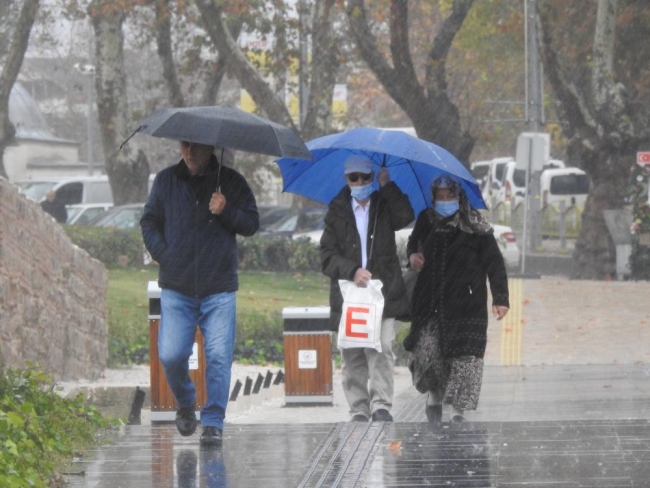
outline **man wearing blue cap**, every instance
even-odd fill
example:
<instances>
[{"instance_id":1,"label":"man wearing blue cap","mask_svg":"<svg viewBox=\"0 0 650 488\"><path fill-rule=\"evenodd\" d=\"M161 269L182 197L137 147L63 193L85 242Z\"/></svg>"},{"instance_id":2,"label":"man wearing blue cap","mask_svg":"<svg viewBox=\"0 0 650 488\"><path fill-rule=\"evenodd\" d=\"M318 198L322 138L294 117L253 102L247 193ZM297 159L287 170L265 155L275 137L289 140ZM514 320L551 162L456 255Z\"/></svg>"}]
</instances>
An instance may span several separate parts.
<instances>
[{"instance_id":1,"label":"man wearing blue cap","mask_svg":"<svg viewBox=\"0 0 650 488\"><path fill-rule=\"evenodd\" d=\"M384 299L384 308L381 327L381 353L371 348L341 348L343 386L352 421L392 421L391 410L394 390L394 361L395 319L408 317L410 309L395 243L395 232L409 224L415 217L408 198L390 178L388 170L383 166L377 173L378 191L374 182L373 162L363 155L352 155L346 160L344 172L347 184L331 202L325 218L325 227L320 243L323 273L331 278L330 295L330 326L336 331L341 318L343 299L339 286L338 280L350 280L360 287L365 287L371 278L381 280Z\"/></svg>"}]
</instances>

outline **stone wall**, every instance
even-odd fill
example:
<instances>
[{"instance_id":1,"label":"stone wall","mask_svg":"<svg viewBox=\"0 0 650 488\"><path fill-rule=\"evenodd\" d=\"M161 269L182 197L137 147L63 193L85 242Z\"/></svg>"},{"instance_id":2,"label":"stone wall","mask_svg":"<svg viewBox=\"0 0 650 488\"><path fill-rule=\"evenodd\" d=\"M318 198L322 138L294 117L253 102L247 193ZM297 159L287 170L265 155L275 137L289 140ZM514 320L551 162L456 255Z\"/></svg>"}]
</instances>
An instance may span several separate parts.
<instances>
[{"instance_id":1,"label":"stone wall","mask_svg":"<svg viewBox=\"0 0 650 488\"><path fill-rule=\"evenodd\" d=\"M0 360L9 365L24 366L27 361L37 362L57 380L96 379L105 368L107 356L107 312L106 295L108 278L104 265L73 244L59 224L41 209L40 205L19 194L14 186L5 179L0 177Z\"/></svg>"}]
</instances>

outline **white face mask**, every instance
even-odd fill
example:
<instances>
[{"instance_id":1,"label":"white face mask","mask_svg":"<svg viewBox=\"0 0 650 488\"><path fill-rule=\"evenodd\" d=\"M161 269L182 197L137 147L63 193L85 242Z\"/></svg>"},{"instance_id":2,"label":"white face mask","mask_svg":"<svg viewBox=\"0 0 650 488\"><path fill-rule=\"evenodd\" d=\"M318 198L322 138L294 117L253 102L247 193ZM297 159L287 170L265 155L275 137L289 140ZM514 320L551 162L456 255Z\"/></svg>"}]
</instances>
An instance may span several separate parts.
<instances>
[{"instance_id":1,"label":"white face mask","mask_svg":"<svg viewBox=\"0 0 650 488\"><path fill-rule=\"evenodd\" d=\"M367 184L362 186L351 187L351 191L352 197L359 201L364 201L373 193L374 189L372 183Z\"/></svg>"}]
</instances>

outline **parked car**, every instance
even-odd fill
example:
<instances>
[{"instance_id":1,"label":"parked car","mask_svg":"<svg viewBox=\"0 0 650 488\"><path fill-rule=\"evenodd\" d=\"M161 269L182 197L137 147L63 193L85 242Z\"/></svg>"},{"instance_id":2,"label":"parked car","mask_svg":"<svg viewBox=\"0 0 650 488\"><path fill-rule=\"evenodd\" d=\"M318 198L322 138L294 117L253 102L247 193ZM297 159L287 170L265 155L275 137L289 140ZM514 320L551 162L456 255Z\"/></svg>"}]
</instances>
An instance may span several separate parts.
<instances>
[{"instance_id":1,"label":"parked car","mask_svg":"<svg viewBox=\"0 0 650 488\"><path fill-rule=\"evenodd\" d=\"M517 169L515 160L507 163L503 172L500 188L497 195L497 200L500 202L507 202L515 206L522 202L524 200L526 191L526 169Z\"/></svg>"},{"instance_id":2,"label":"parked car","mask_svg":"<svg viewBox=\"0 0 650 488\"><path fill-rule=\"evenodd\" d=\"M298 210L293 210L287 215L275 223L269 226L266 230L259 233L262 236L282 236L295 238L295 236L316 231L322 232L325 226L324 219L328 209L324 208L305 208Z\"/></svg>"},{"instance_id":3,"label":"parked car","mask_svg":"<svg viewBox=\"0 0 650 488\"><path fill-rule=\"evenodd\" d=\"M88 225L100 227L111 227L123 230L132 230L139 229L139 223L144 211L145 203L138 203L134 204L130 204L114 207L107 211L88 223Z\"/></svg>"},{"instance_id":4,"label":"parked car","mask_svg":"<svg viewBox=\"0 0 650 488\"><path fill-rule=\"evenodd\" d=\"M99 176L59 177L44 178L36 180L29 180L19 181L15 183L26 196L38 202L43 201L47 192L51 190L56 192L57 199L66 205L70 205L94 203L113 203L113 198L112 191L106 174Z\"/></svg>"},{"instance_id":5,"label":"parked car","mask_svg":"<svg viewBox=\"0 0 650 488\"><path fill-rule=\"evenodd\" d=\"M506 266L511 269L519 268L520 258L521 253L517 244L516 236L511 227L503 225L492 224L495 238L501 250ZM399 250L405 250L409 238L416 222L414 221L406 227L396 232L396 243Z\"/></svg>"},{"instance_id":6,"label":"parked car","mask_svg":"<svg viewBox=\"0 0 650 488\"><path fill-rule=\"evenodd\" d=\"M484 200L489 208L492 204L493 198L497 198L501 187L501 183L503 178L503 174L507 164L515 160L511 157L501 157L486 161L481 161L470 164L470 170L473 175L479 184Z\"/></svg>"},{"instance_id":7,"label":"parked car","mask_svg":"<svg viewBox=\"0 0 650 488\"><path fill-rule=\"evenodd\" d=\"M262 207L258 206L259 218L259 231L266 231L271 226L280 220L288 215L294 211L290 207L278 206L274 206Z\"/></svg>"},{"instance_id":8,"label":"parked car","mask_svg":"<svg viewBox=\"0 0 650 488\"><path fill-rule=\"evenodd\" d=\"M107 203L95 203L91 204L81 204L67 205L66 207L68 218L66 223L69 225L88 225L90 222L110 209L114 205Z\"/></svg>"},{"instance_id":9,"label":"parked car","mask_svg":"<svg viewBox=\"0 0 650 488\"><path fill-rule=\"evenodd\" d=\"M47 192L51 190L56 191L57 199L67 205L87 204L96 203L113 203L113 197L112 190L109 183L108 176L104 175L96 176L73 176L42 178L31 180L16 181L15 184L23 194L29 198L38 202L43 201ZM155 175L150 175L149 180L149 190L150 192Z\"/></svg>"},{"instance_id":10,"label":"parked car","mask_svg":"<svg viewBox=\"0 0 650 488\"><path fill-rule=\"evenodd\" d=\"M567 207L574 206L584 207L589 190L590 182L588 175L582 170L578 168L560 168L558 169L548 169L542 172L540 180L540 187L542 202L542 206L553 205L558 206L560 201L564 200Z\"/></svg>"}]
</instances>

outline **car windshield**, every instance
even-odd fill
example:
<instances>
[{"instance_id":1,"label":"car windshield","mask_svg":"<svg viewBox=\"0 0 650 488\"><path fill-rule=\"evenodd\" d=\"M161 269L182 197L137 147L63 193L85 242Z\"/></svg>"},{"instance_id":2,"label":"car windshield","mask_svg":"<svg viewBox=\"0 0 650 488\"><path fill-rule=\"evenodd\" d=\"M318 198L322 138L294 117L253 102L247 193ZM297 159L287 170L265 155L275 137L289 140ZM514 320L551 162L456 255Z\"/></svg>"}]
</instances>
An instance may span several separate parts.
<instances>
[{"instance_id":1,"label":"car windshield","mask_svg":"<svg viewBox=\"0 0 650 488\"><path fill-rule=\"evenodd\" d=\"M71 222L77 215L83 211L83 207L75 207L69 206L67 207L66 207L68 218L67 222Z\"/></svg>"},{"instance_id":2,"label":"car windshield","mask_svg":"<svg viewBox=\"0 0 650 488\"><path fill-rule=\"evenodd\" d=\"M288 231L293 232L297 225L299 214L293 214L287 216L276 222L272 224L267 227L269 231L276 232L286 232Z\"/></svg>"},{"instance_id":3,"label":"car windshield","mask_svg":"<svg viewBox=\"0 0 650 488\"><path fill-rule=\"evenodd\" d=\"M113 227L118 229L129 230L138 228L140 219L144 211L144 206L140 207L127 207L114 209L105 213L92 222L92 225L100 227Z\"/></svg>"},{"instance_id":4,"label":"car windshield","mask_svg":"<svg viewBox=\"0 0 650 488\"><path fill-rule=\"evenodd\" d=\"M565 195L588 194L589 190L589 180L587 175L583 174L569 174L565 175L561 175L555 176L551 179L550 192L555 195Z\"/></svg>"},{"instance_id":5,"label":"car windshield","mask_svg":"<svg viewBox=\"0 0 650 488\"><path fill-rule=\"evenodd\" d=\"M35 181L33 182L17 182L16 185L20 188L22 193L32 200L39 201L43 199L46 192L52 189L56 184L56 182L51 182Z\"/></svg>"}]
</instances>

